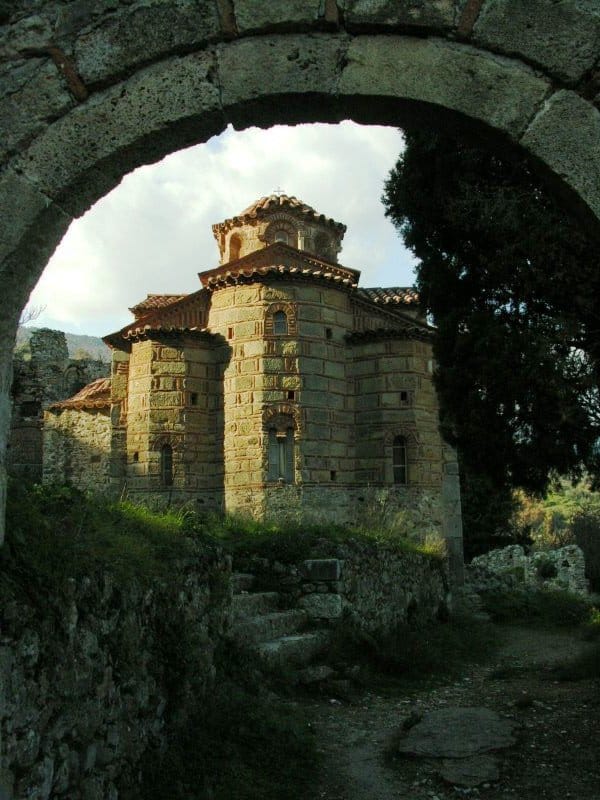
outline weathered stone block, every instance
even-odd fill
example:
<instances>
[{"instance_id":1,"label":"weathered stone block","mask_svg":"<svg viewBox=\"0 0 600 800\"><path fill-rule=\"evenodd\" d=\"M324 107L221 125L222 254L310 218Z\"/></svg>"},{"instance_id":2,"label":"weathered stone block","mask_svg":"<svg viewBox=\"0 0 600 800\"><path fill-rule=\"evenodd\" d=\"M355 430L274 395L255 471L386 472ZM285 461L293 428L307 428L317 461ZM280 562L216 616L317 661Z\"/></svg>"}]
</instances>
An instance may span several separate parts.
<instances>
[{"instance_id":1,"label":"weathered stone block","mask_svg":"<svg viewBox=\"0 0 600 800\"><path fill-rule=\"evenodd\" d=\"M527 0L526 4L510 0L487 0L480 13L473 32L474 41L492 50L504 52L531 63L536 63L558 78L573 83L581 79L596 63L600 49L600 8L596 2L554 2L550 0Z\"/></svg>"},{"instance_id":2,"label":"weathered stone block","mask_svg":"<svg viewBox=\"0 0 600 800\"><path fill-rule=\"evenodd\" d=\"M542 160L572 188L596 215L600 217L600 158L590 159L590 152L598 152L598 142L600 142L600 111L573 92L561 90L548 99L528 128L521 140L521 144L537 158Z\"/></svg>"},{"instance_id":3,"label":"weathered stone block","mask_svg":"<svg viewBox=\"0 0 600 800\"><path fill-rule=\"evenodd\" d=\"M279 103L275 106L270 98L282 95L303 95L327 92L334 94L346 41L346 36L324 36L307 34L300 36L276 36L242 40L222 46L219 50L219 70L221 81L223 107L235 126L271 124L276 118L279 123L297 121L302 118L306 121L306 115L298 112L296 103ZM249 107L248 101L261 98L260 106ZM265 299L277 299L275 290L270 290ZM248 64L260 64L260 69L248 70ZM320 118L325 119L329 117L327 109L323 108Z\"/></svg>"},{"instance_id":4,"label":"weathered stone block","mask_svg":"<svg viewBox=\"0 0 600 800\"><path fill-rule=\"evenodd\" d=\"M43 130L49 118L56 118L75 105L75 100L69 92L62 77L53 63L47 59L30 59L0 65L0 85L2 89L0 100L0 160L4 160L7 155L13 152Z\"/></svg>"},{"instance_id":5,"label":"weathered stone block","mask_svg":"<svg viewBox=\"0 0 600 800\"><path fill-rule=\"evenodd\" d=\"M353 31L380 29L391 29L409 26L439 30L452 27L455 20L455 0L429 0L424 3L416 3L412 0L359 0L346 0L344 7L344 18L347 29Z\"/></svg>"},{"instance_id":6,"label":"weathered stone block","mask_svg":"<svg viewBox=\"0 0 600 800\"><path fill-rule=\"evenodd\" d=\"M343 608L342 597L338 594L324 594L312 593L298 600L300 607L304 609L310 618L315 619L338 619L342 614Z\"/></svg>"},{"instance_id":7,"label":"weathered stone block","mask_svg":"<svg viewBox=\"0 0 600 800\"><path fill-rule=\"evenodd\" d=\"M215 2L208 0L198 0L193 3L182 0L161 1L121 9L118 13L103 20L101 24L78 37L75 49L77 69L84 82L91 85L111 81L138 65L187 49L200 48L208 42L217 40L220 35L220 25Z\"/></svg>"},{"instance_id":8,"label":"weathered stone block","mask_svg":"<svg viewBox=\"0 0 600 800\"><path fill-rule=\"evenodd\" d=\"M346 55L347 63L339 84L339 91L342 96L370 95L376 92L379 96L421 101L464 114L512 135L516 135L525 129L531 117L531 110L542 102L549 89L549 83L529 68L494 55L481 52L470 46L445 42L441 40L391 36L385 37L356 37L351 43Z\"/></svg>"},{"instance_id":9,"label":"weathered stone block","mask_svg":"<svg viewBox=\"0 0 600 800\"><path fill-rule=\"evenodd\" d=\"M278 30L305 30L310 28L319 20L321 4L320 0L280 0L276 3L266 3L262 0L235 0L235 16L238 29L240 33L260 32L274 32Z\"/></svg>"},{"instance_id":10,"label":"weathered stone block","mask_svg":"<svg viewBox=\"0 0 600 800\"><path fill-rule=\"evenodd\" d=\"M304 561L302 565L302 574L307 580L314 581L335 581L340 579L342 572L342 562L338 559L310 559Z\"/></svg>"}]
</instances>

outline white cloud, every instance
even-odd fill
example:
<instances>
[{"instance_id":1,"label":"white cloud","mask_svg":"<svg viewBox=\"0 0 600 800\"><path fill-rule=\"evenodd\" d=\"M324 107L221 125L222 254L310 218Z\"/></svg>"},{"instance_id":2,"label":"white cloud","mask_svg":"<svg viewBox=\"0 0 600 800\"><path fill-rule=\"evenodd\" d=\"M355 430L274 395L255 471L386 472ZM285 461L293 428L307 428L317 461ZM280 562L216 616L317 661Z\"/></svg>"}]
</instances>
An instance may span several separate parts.
<instances>
[{"instance_id":1,"label":"white cloud","mask_svg":"<svg viewBox=\"0 0 600 800\"><path fill-rule=\"evenodd\" d=\"M279 187L348 226L340 262L362 270L361 285L406 285L412 283L412 259L384 214L380 199L384 182L402 147L402 136L396 129L343 123L336 125L279 126L266 130L227 131L205 144L170 155L158 164L143 167L126 176L118 187L101 200L81 219L73 223L50 261L29 302L47 307L35 324L100 335L119 328L131 318L127 308L151 292L193 292L198 286L197 272L216 266L219 257L210 225L242 211L255 200Z\"/></svg>"}]
</instances>

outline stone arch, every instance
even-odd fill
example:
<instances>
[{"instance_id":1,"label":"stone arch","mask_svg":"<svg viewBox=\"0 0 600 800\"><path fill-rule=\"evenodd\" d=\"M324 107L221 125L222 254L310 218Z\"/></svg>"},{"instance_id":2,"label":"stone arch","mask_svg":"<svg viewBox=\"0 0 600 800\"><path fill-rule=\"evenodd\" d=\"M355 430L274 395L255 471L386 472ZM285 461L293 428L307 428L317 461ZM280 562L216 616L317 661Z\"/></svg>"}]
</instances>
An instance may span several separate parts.
<instances>
[{"instance_id":1,"label":"stone arch","mask_svg":"<svg viewBox=\"0 0 600 800\"><path fill-rule=\"evenodd\" d=\"M264 409L263 414L263 429L267 430L269 426L276 423L279 418L291 418L294 423L296 436L301 435L303 428L301 410L297 407L290 404L283 403L281 404L271 405Z\"/></svg>"},{"instance_id":2,"label":"stone arch","mask_svg":"<svg viewBox=\"0 0 600 800\"><path fill-rule=\"evenodd\" d=\"M30 13L17 4L16 11L3 12L3 56L16 68L2 83L11 127L0 145L0 272L3 284L0 315L0 510L4 504L5 481L4 456L10 410L11 345L21 309L47 261L73 218L114 187L125 173L183 147L206 141L231 122L237 127L350 119L360 122L393 125L455 125L505 146L521 148L596 232L600 232L600 95L594 79L600 23L599 12L574 0L558 4L540 0L484 0L463 4L445 0L424 0L417 9L380 3L346 2L343 17L335 3L325 3L316 15L311 5L275 4L256 16L243 1L187 7L173 0L147 7L125 5L92 19L92 5L78 16L69 15L69 2L63 0L65 14L56 13L57 3L35 9L36 25L28 25ZM19 68L30 70L27 81L19 80Z\"/></svg>"},{"instance_id":3,"label":"stone arch","mask_svg":"<svg viewBox=\"0 0 600 800\"><path fill-rule=\"evenodd\" d=\"M274 316L279 312L285 313L287 320L287 336L295 336L297 333L297 308L294 303L280 302L270 304L267 308L265 313L264 330L265 336L270 338L275 336L274 327Z\"/></svg>"},{"instance_id":4,"label":"stone arch","mask_svg":"<svg viewBox=\"0 0 600 800\"><path fill-rule=\"evenodd\" d=\"M269 245L281 240L277 237L280 233L284 233L287 238L286 243L291 246L297 248L299 243L299 226L291 218L286 215L274 215L264 235L264 239Z\"/></svg>"}]
</instances>

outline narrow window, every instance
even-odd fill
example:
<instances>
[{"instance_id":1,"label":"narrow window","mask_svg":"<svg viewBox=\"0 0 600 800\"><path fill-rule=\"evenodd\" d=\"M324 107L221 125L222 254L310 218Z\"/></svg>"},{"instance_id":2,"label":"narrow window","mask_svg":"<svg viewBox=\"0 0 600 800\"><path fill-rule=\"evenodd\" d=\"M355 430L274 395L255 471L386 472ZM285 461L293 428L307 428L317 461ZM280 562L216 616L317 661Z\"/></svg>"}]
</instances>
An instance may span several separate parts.
<instances>
[{"instance_id":1,"label":"narrow window","mask_svg":"<svg viewBox=\"0 0 600 800\"><path fill-rule=\"evenodd\" d=\"M336 470L331 470L330 473L330 480L332 481L336 481L337 479L337 474Z\"/></svg>"},{"instance_id":2,"label":"narrow window","mask_svg":"<svg viewBox=\"0 0 600 800\"><path fill-rule=\"evenodd\" d=\"M139 452L137 451L136 450L133 454L133 455L132 459L134 463L138 463L139 461Z\"/></svg>"},{"instance_id":3,"label":"narrow window","mask_svg":"<svg viewBox=\"0 0 600 800\"><path fill-rule=\"evenodd\" d=\"M400 394L400 405L403 406L408 406L410 403L410 399L409 392L407 391L401 391Z\"/></svg>"},{"instance_id":4,"label":"narrow window","mask_svg":"<svg viewBox=\"0 0 600 800\"><path fill-rule=\"evenodd\" d=\"M190 403L193 407L198 405L198 393L196 392L191 392L190 395Z\"/></svg>"},{"instance_id":5,"label":"narrow window","mask_svg":"<svg viewBox=\"0 0 600 800\"><path fill-rule=\"evenodd\" d=\"M290 400L295 400L295 390L288 390L287 395L287 399Z\"/></svg>"},{"instance_id":6,"label":"narrow window","mask_svg":"<svg viewBox=\"0 0 600 800\"><path fill-rule=\"evenodd\" d=\"M228 338L229 340L233 339L234 334L234 330L233 327L229 327L228 330Z\"/></svg>"},{"instance_id":7,"label":"narrow window","mask_svg":"<svg viewBox=\"0 0 600 800\"><path fill-rule=\"evenodd\" d=\"M328 327L328 328L325 329L325 336L327 340L331 340L332 338L332 329Z\"/></svg>"},{"instance_id":8,"label":"narrow window","mask_svg":"<svg viewBox=\"0 0 600 800\"><path fill-rule=\"evenodd\" d=\"M231 236L229 244L229 260L232 261L239 259L240 255L242 241L238 235L235 234Z\"/></svg>"},{"instance_id":9,"label":"narrow window","mask_svg":"<svg viewBox=\"0 0 600 800\"><path fill-rule=\"evenodd\" d=\"M407 454L406 438L401 436L395 436L393 443L393 480L394 484L405 485L408 483Z\"/></svg>"},{"instance_id":10,"label":"narrow window","mask_svg":"<svg viewBox=\"0 0 600 800\"><path fill-rule=\"evenodd\" d=\"M284 335L288 333L288 322L286 313L283 311L276 311L273 315L273 333L276 335Z\"/></svg>"},{"instance_id":11,"label":"narrow window","mask_svg":"<svg viewBox=\"0 0 600 800\"><path fill-rule=\"evenodd\" d=\"M285 431L279 431L275 429L269 429L268 454L268 480L275 481L282 481L288 483L293 483L294 477L294 430L290 428Z\"/></svg>"},{"instance_id":12,"label":"narrow window","mask_svg":"<svg viewBox=\"0 0 600 800\"><path fill-rule=\"evenodd\" d=\"M162 446L160 453L160 466L161 484L164 486L173 486L173 456L172 447L167 444Z\"/></svg>"}]
</instances>

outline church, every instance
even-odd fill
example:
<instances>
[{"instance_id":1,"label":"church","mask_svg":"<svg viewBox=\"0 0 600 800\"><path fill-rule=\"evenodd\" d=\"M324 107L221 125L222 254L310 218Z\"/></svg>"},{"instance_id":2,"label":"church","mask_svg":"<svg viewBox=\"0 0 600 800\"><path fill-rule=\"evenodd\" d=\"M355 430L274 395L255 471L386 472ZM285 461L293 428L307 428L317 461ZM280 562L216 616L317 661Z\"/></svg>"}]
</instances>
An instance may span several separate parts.
<instances>
[{"instance_id":1,"label":"church","mask_svg":"<svg viewBox=\"0 0 600 800\"><path fill-rule=\"evenodd\" d=\"M455 453L441 438L433 379L431 333L413 288L359 288L360 272L337 263L346 227L291 196L277 193L260 199L238 215L212 226L220 255L220 265L199 274L200 289L187 295L150 294L131 309L134 321L104 338L112 351L111 378L94 381L71 398L53 405L45 414L44 479L67 480L81 487L167 503L191 501L199 508L265 517L293 510L303 519L356 520L377 497L391 507L423 514L428 530L451 526L455 538L460 532L460 507Z\"/></svg>"}]
</instances>

